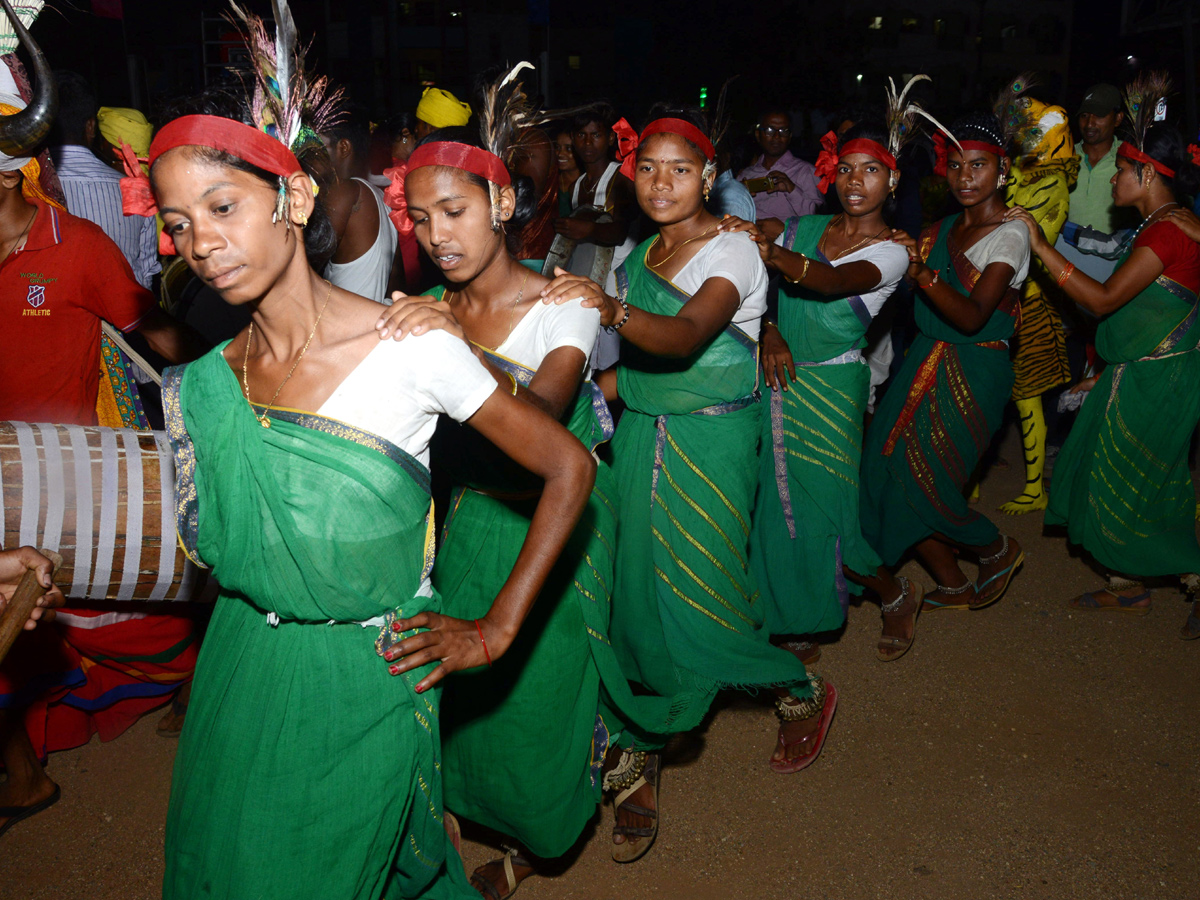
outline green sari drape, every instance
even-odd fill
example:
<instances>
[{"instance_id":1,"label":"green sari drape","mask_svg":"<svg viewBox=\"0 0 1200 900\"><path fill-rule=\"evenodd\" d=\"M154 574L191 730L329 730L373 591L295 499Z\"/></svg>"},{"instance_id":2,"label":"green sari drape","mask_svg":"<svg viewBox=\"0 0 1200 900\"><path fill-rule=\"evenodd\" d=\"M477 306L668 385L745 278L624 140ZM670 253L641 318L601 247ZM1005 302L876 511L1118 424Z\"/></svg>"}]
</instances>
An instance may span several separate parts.
<instances>
[{"instance_id":1,"label":"green sari drape","mask_svg":"<svg viewBox=\"0 0 1200 900\"><path fill-rule=\"evenodd\" d=\"M432 560L429 474L419 462L377 435L314 414L272 409L267 429L251 413L221 346L193 364L170 370L164 381L164 408L177 465L177 510L180 538L191 557L211 569L222 588L199 659L188 716L175 764L167 826L164 898L357 898L474 897L443 831L437 689L418 695L413 687L428 668L394 678L377 652L394 616L441 608L425 577Z\"/></svg>"},{"instance_id":2,"label":"green sari drape","mask_svg":"<svg viewBox=\"0 0 1200 900\"><path fill-rule=\"evenodd\" d=\"M705 708L721 687L787 686L799 697L812 696L806 672L795 656L771 645L746 554L756 485L761 408L757 387L757 342L731 324L688 359L654 357L626 342L618 372L618 393L627 406L615 433L613 470L618 484L618 536L611 636L628 677L664 697L688 693ZM650 239L635 250L618 271L618 288L630 304L659 315L676 315L690 296L645 266ZM661 747L666 736L644 732L631 725L632 746Z\"/></svg>"},{"instance_id":3,"label":"green sari drape","mask_svg":"<svg viewBox=\"0 0 1200 900\"><path fill-rule=\"evenodd\" d=\"M1097 561L1114 572L1143 577L1200 572L1200 553L1195 526L1195 495L1188 458L1192 436L1200 419L1200 325L1196 295L1178 283L1162 275L1128 303L1100 321L1096 339L1097 351L1109 364L1086 399L1057 461L1045 524L1066 524L1070 541L1085 548Z\"/></svg>"},{"instance_id":4,"label":"green sari drape","mask_svg":"<svg viewBox=\"0 0 1200 900\"><path fill-rule=\"evenodd\" d=\"M970 335L957 330L920 294L914 310L918 333L892 387L885 396L867 432L862 468L861 519L863 534L887 566L895 565L909 548L938 532L963 545L982 547L1000 536L995 524L968 505L963 490L999 426L1012 387L1013 373L1008 346L1019 317L1019 294L1011 287L982 330ZM919 248L927 264L960 293L968 295L982 274L956 245L952 233L958 214L945 218L922 235Z\"/></svg>"},{"instance_id":5,"label":"green sari drape","mask_svg":"<svg viewBox=\"0 0 1200 900\"><path fill-rule=\"evenodd\" d=\"M759 480L750 541L750 563L763 599L766 629L773 634L808 634L838 629L844 622L850 594L863 590L843 577L843 563L855 572L874 574L881 561L864 539L859 522L859 476L864 418L871 372L860 357L841 362L835 360L863 347L872 316L859 296L830 300L787 282L781 288L777 325L794 358L796 377L787 390L770 393L769 414L763 417ZM817 246L832 216L814 215L786 220L784 247L826 262Z\"/></svg>"}]
</instances>

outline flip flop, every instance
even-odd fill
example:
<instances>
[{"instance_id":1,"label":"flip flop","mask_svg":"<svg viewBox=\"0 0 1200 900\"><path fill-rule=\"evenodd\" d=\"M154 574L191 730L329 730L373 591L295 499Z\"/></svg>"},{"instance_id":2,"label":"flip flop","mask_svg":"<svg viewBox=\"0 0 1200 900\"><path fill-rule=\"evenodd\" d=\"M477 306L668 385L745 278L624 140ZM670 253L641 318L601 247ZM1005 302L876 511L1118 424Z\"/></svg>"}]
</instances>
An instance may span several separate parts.
<instances>
[{"instance_id":1,"label":"flip flop","mask_svg":"<svg viewBox=\"0 0 1200 900\"><path fill-rule=\"evenodd\" d=\"M815 762L822 750L837 706L838 694L833 685L827 679L825 682L826 698L820 714L818 727L816 732L790 744L784 743L785 753L791 748L810 741L813 745L809 752L797 757L787 758L780 760L771 759L768 766L778 774L792 774L800 771Z\"/></svg>"},{"instance_id":2,"label":"flip flop","mask_svg":"<svg viewBox=\"0 0 1200 900\"><path fill-rule=\"evenodd\" d=\"M1137 596L1129 598L1114 594L1118 601L1117 605L1103 605L1097 600L1096 595L1103 592L1112 593L1102 589L1101 591L1083 593L1079 597L1070 599L1067 604L1070 609L1081 611L1116 612L1139 616L1144 616L1149 614L1151 607L1148 601L1145 606L1137 606L1133 604L1151 600L1151 592L1147 590Z\"/></svg>"},{"instance_id":3,"label":"flip flop","mask_svg":"<svg viewBox=\"0 0 1200 900\"><path fill-rule=\"evenodd\" d=\"M970 603L964 599L950 602L943 602L933 599L933 595L938 594L938 589L923 597L921 609L924 611L947 610L966 610L971 608ZM943 594L943 596L953 597L966 596L965 590L961 595L949 595Z\"/></svg>"},{"instance_id":4,"label":"flip flop","mask_svg":"<svg viewBox=\"0 0 1200 900\"><path fill-rule=\"evenodd\" d=\"M21 821L29 818L45 810L59 801L61 794L61 788L56 785L52 794L46 799L36 804L29 806L14 806L0 807L0 816L7 819L4 825L0 827L0 836L4 835L8 830Z\"/></svg>"},{"instance_id":5,"label":"flip flop","mask_svg":"<svg viewBox=\"0 0 1200 900\"><path fill-rule=\"evenodd\" d=\"M1019 549L1017 556L1010 565L978 585L976 596L978 601L967 606L972 610L982 609L999 601L1007 590L1011 581L1017 570L1023 564L1025 557L1023 549ZM1001 579L1003 579L998 588L988 595L987 588Z\"/></svg>"}]
</instances>

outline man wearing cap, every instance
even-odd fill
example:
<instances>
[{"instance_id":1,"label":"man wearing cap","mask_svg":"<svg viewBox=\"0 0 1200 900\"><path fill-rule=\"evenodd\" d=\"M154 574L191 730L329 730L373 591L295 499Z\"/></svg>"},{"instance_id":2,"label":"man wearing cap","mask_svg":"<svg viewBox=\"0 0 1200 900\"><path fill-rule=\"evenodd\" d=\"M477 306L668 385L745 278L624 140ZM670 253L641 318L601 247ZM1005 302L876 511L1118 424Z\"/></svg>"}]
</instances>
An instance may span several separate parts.
<instances>
[{"instance_id":1,"label":"man wearing cap","mask_svg":"<svg viewBox=\"0 0 1200 900\"><path fill-rule=\"evenodd\" d=\"M1096 84L1087 91L1080 106L1077 121L1082 140L1074 146L1081 160L1077 183L1070 193L1068 217L1055 246L1071 262L1091 277L1103 282L1111 274L1122 251L1128 223L1123 212L1113 205L1111 180L1116 173L1116 157L1119 144L1114 134L1124 119L1123 102L1119 89L1109 84Z\"/></svg>"},{"instance_id":2,"label":"man wearing cap","mask_svg":"<svg viewBox=\"0 0 1200 900\"><path fill-rule=\"evenodd\" d=\"M449 91L434 87L426 87L416 110L416 136L419 141L437 129L454 126L465 126L469 120L472 112L468 104L460 101Z\"/></svg>"},{"instance_id":3,"label":"man wearing cap","mask_svg":"<svg viewBox=\"0 0 1200 900\"><path fill-rule=\"evenodd\" d=\"M127 108L100 107L96 114L98 130L103 143L98 142L97 149L103 161L108 162L107 156L111 155L113 168L124 174L122 165L115 151L119 151L122 143L128 144L140 160L148 155L154 129L139 110Z\"/></svg>"},{"instance_id":4,"label":"man wearing cap","mask_svg":"<svg viewBox=\"0 0 1200 900\"><path fill-rule=\"evenodd\" d=\"M138 284L149 289L155 276L161 269L157 251L158 245L157 225L154 217L128 216L123 214L119 172L88 149L96 143L97 121L97 104L95 95L87 81L75 72L61 70L55 73L59 97L59 114L56 122L58 142L53 158L71 214L94 222L117 244L132 269Z\"/></svg>"}]
</instances>

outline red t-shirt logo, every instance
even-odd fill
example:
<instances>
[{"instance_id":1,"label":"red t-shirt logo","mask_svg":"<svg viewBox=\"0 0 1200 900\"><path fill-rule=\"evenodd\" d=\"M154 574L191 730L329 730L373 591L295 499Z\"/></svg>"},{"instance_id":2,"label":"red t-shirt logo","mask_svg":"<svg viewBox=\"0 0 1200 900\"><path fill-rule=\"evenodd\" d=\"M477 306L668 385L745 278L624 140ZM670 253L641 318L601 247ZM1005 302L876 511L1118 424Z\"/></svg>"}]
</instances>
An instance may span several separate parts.
<instances>
[{"instance_id":1,"label":"red t-shirt logo","mask_svg":"<svg viewBox=\"0 0 1200 900\"><path fill-rule=\"evenodd\" d=\"M45 301L45 286L32 284L28 286L27 302L34 308L40 307Z\"/></svg>"}]
</instances>

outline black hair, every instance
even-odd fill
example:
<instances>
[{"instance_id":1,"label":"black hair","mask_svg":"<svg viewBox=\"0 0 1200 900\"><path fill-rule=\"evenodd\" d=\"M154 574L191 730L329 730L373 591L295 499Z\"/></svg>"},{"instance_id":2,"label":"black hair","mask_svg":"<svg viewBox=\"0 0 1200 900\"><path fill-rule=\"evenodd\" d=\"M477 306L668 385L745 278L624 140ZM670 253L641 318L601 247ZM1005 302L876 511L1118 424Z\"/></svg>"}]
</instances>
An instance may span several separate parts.
<instances>
[{"instance_id":1,"label":"black hair","mask_svg":"<svg viewBox=\"0 0 1200 900\"><path fill-rule=\"evenodd\" d=\"M888 134L886 128L874 121L867 120L858 122L845 132L839 142L839 150L852 140L863 139L874 141L886 149L888 145ZM891 224L896 205L894 194L889 193L881 209L886 224ZM837 190L831 186L831 190Z\"/></svg>"},{"instance_id":2,"label":"black hair","mask_svg":"<svg viewBox=\"0 0 1200 900\"><path fill-rule=\"evenodd\" d=\"M775 104L761 107L758 113L755 124L756 128L761 127L762 120L771 115L782 115L787 117L790 124L792 116L790 111L784 105Z\"/></svg>"},{"instance_id":3,"label":"black hair","mask_svg":"<svg viewBox=\"0 0 1200 900\"><path fill-rule=\"evenodd\" d=\"M970 114L956 120L949 130L958 141L969 140L989 143L1002 147L1007 157L1009 149L999 122L994 114L985 112L979 112ZM954 144L948 143L948 149L952 148Z\"/></svg>"},{"instance_id":4,"label":"black hair","mask_svg":"<svg viewBox=\"0 0 1200 900\"><path fill-rule=\"evenodd\" d=\"M98 107L96 95L91 85L82 75L70 70L59 70L52 73L58 89L59 104L55 124L57 143L68 144L82 144L84 140L86 123L97 115Z\"/></svg>"},{"instance_id":5,"label":"black hair","mask_svg":"<svg viewBox=\"0 0 1200 900\"><path fill-rule=\"evenodd\" d=\"M371 129L369 114L365 108L356 104L349 104L344 107L342 114L335 123L327 128L323 134L335 144L343 139L349 141L355 158L365 161L369 153Z\"/></svg>"},{"instance_id":6,"label":"black hair","mask_svg":"<svg viewBox=\"0 0 1200 900\"><path fill-rule=\"evenodd\" d=\"M1170 188L1177 198L1194 199L1200 189L1200 169L1193 162L1185 141L1177 129L1166 124L1155 124L1147 129L1143 142L1143 152L1166 167L1175 170L1175 176L1168 176L1158 173L1159 178ZM1135 163L1138 178L1142 176L1143 164Z\"/></svg>"},{"instance_id":7,"label":"black hair","mask_svg":"<svg viewBox=\"0 0 1200 900\"><path fill-rule=\"evenodd\" d=\"M571 120L571 131L578 131L594 122L599 124L606 129L611 129L618 119L616 112L611 103L602 100L594 103L574 115Z\"/></svg>"},{"instance_id":8,"label":"black hair","mask_svg":"<svg viewBox=\"0 0 1200 900\"><path fill-rule=\"evenodd\" d=\"M695 126L700 132L711 139L711 125L707 114L698 107L668 102L658 102L651 107L648 114L647 124L657 119L664 118L672 118L684 120ZM680 135L681 139L699 155L702 160L707 160L706 152L685 136Z\"/></svg>"},{"instance_id":9,"label":"black hair","mask_svg":"<svg viewBox=\"0 0 1200 900\"><path fill-rule=\"evenodd\" d=\"M404 131L408 130L410 134L415 135L417 119L414 112L406 110L389 117L380 125L377 131L381 131L390 143L400 137Z\"/></svg>"},{"instance_id":10,"label":"black hair","mask_svg":"<svg viewBox=\"0 0 1200 900\"><path fill-rule=\"evenodd\" d=\"M883 112L879 104L865 103L854 103L838 109L830 119L830 125L834 130L844 122L849 121L855 125L864 122L879 122L883 117ZM879 142L886 146L886 141Z\"/></svg>"},{"instance_id":11,"label":"black hair","mask_svg":"<svg viewBox=\"0 0 1200 900\"><path fill-rule=\"evenodd\" d=\"M238 87L209 89L198 95L177 101L169 106L164 122L186 115L208 115L226 118L254 127L246 98ZM314 202L314 209L303 232L304 244L310 265L319 272L336 250L338 240L319 193ZM281 178L226 151L200 146L190 148L196 158L254 175L273 189L278 189ZM302 169L323 192L331 185L333 174L331 162L323 145L311 141L296 154ZM153 183L153 165L149 176Z\"/></svg>"},{"instance_id":12,"label":"black hair","mask_svg":"<svg viewBox=\"0 0 1200 900\"><path fill-rule=\"evenodd\" d=\"M527 176L515 174L509 169L516 201L512 216L504 225L509 249L514 251L519 244L518 236L521 229L533 219L537 213L539 199L532 179ZM449 126L435 131L418 141L417 147L436 142L451 142L484 149L477 129L467 126ZM489 180L475 174L463 171L464 175L470 183L478 187L490 198Z\"/></svg>"}]
</instances>

